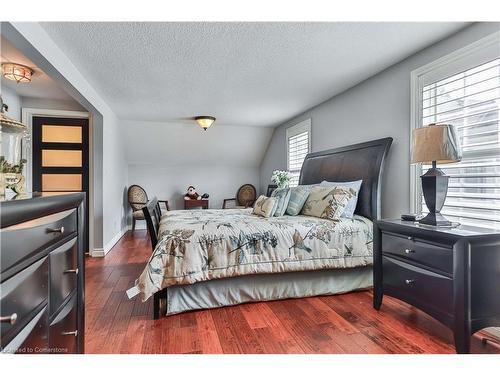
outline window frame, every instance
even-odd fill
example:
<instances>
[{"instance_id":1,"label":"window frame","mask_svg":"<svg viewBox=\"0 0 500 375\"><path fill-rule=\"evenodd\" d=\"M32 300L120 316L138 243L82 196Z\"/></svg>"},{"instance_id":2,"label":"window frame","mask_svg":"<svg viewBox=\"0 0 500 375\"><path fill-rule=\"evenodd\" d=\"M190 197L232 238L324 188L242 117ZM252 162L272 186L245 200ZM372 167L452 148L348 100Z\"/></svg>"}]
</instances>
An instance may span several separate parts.
<instances>
[{"instance_id":1,"label":"window frame","mask_svg":"<svg viewBox=\"0 0 500 375\"><path fill-rule=\"evenodd\" d=\"M286 128L285 134L286 150L286 155L287 171L291 172L290 169L290 156L289 139L292 137L300 134L306 132L308 133L308 149L307 153L311 152L312 137L311 128L311 118L308 118L290 127ZM300 170L299 172L299 179L300 177Z\"/></svg>"},{"instance_id":2,"label":"window frame","mask_svg":"<svg viewBox=\"0 0 500 375\"><path fill-rule=\"evenodd\" d=\"M496 58L500 58L500 50L498 46L500 42L500 31L489 35L477 41L444 56L421 67L411 72L410 93L410 97L411 101L410 106L409 159L411 161L411 156L412 134L413 130L422 126L422 101L421 94L424 86L471 68ZM420 178L422 172L422 168L420 164L414 165L410 164L410 211L414 213L421 213L422 201L422 196Z\"/></svg>"}]
</instances>

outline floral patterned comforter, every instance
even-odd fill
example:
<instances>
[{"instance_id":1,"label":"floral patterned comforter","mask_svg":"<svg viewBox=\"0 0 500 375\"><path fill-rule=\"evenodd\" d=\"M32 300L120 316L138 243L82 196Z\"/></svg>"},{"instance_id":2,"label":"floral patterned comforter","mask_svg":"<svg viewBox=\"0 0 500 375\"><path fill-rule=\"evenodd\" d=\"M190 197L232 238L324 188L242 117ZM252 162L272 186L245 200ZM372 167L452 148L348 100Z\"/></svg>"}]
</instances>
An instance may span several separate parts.
<instances>
[{"instance_id":1,"label":"floral patterned comforter","mask_svg":"<svg viewBox=\"0 0 500 375\"><path fill-rule=\"evenodd\" d=\"M138 281L143 300L147 299L159 290L174 285L190 284L207 280L253 274L272 273L358 267L372 265L372 222L364 217L355 215L353 219L342 218L338 221L306 216L285 216L266 218L253 215L250 209L233 209L231 210L205 210L169 211L161 220L157 245Z\"/></svg>"}]
</instances>

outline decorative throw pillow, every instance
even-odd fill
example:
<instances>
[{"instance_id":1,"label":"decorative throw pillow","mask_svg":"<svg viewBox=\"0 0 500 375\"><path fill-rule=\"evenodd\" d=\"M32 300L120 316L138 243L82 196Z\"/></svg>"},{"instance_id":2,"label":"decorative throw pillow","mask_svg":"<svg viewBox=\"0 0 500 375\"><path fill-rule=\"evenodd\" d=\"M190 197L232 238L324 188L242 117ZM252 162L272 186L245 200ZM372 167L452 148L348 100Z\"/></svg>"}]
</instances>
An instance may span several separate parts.
<instances>
[{"instance_id":1,"label":"decorative throw pillow","mask_svg":"<svg viewBox=\"0 0 500 375\"><path fill-rule=\"evenodd\" d=\"M273 197L277 199L275 212L273 216L283 216L286 212L291 193L291 189L289 188L277 188L272 192L271 197Z\"/></svg>"},{"instance_id":2,"label":"decorative throw pillow","mask_svg":"<svg viewBox=\"0 0 500 375\"><path fill-rule=\"evenodd\" d=\"M355 193L353 189L346 187L327 187L317 186L312 188L305 204L301 212L304 215L330 219L333 220L338 220L345 209L349 201L349 199L353 197Z\"/></svg>"},{"instance_id":3,"label":"decorative throw pillow","mask_svg":"<svg viewBox=\"0 0 500 375\"><path fill-rule=\"evenodd\" d=\"M322 181L320 186L334 186L347 187L352 188L355 192L355 196L349 199L349 201L344 211L341 216L347 218L353 218L354 213L357 204L359 191L361 187L362 180L355 180L357 181L343 182L336 182Z\"/></svg>"},{"instance_id":4,"label":"decorative throw pillow","mask_svg":"<svg viewBox=\"0 0 500 375\"><path fill-rule=\"evenodd\" d=\"M294 216L298 215L301 211L309 195L312 186L304 185L300 185L295 187L290 188L290 196L286 210L286 214L289 215Z\"/></svg>"},{"instance_id":5,"label":"decorative throw pillow","mask_svg":"<svg viewBox=\"0 0 500 375\"><path fill-rule=\"evenodd\" d=\"M253 214L264 217L270 217L275 213L277 199L273 197L267 197L261 194L255 203L253 210Z\"/></svg>"}]
</instances>

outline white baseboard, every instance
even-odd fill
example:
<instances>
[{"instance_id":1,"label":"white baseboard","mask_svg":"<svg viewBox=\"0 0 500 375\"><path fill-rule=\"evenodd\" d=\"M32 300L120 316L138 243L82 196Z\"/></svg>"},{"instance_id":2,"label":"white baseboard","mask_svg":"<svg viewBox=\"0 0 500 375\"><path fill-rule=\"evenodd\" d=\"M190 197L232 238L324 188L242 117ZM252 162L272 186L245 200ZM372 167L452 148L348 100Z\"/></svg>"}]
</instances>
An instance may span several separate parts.
<instances>
[{"instance_id":1,"label":"white baseboard","mask_svg":"<svg viewBox=\"0 0 500 375\"><path fill-rule=\"evenodd\" d=\"M104 257L114 246L123 236L129 229L128 227L124 227L102 248L97 248L93 249L90 255L93 257Z\"/></svg>"}]
</instances>

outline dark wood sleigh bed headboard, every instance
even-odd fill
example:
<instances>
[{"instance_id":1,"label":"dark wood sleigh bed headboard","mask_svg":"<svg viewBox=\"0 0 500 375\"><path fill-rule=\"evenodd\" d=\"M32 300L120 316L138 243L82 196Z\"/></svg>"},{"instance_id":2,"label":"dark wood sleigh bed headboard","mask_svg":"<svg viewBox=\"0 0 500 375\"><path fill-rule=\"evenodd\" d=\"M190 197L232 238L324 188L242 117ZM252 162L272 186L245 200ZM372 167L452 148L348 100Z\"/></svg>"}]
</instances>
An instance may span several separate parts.
<instances>
[{"instance_id":1,"label":"dark wood sleigh bed headboard","mask_svg":"<svg viewBox=\"0 0 500 375\"><path fill-rule=\"evenodd\" d=\"M324 180L334 182L340 182L362 180L355 213L373 220L381 219L381 179L384 167L385 158L392 143L392 138L388 137L376 140L308 154L305 158L299 180L299 185L306 185L320 183Z\"/></svg>"}]
</instances>

